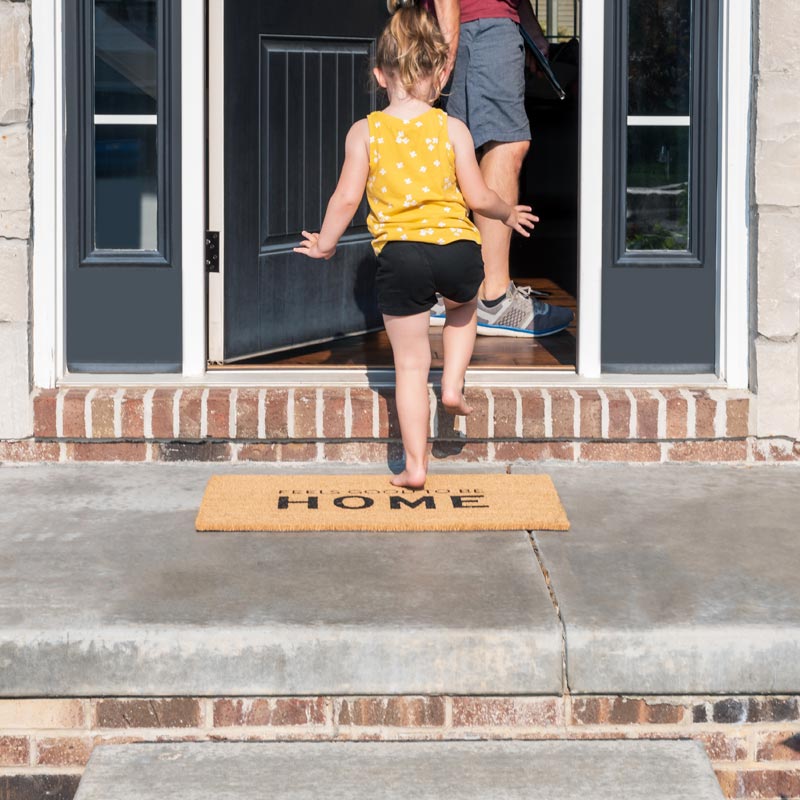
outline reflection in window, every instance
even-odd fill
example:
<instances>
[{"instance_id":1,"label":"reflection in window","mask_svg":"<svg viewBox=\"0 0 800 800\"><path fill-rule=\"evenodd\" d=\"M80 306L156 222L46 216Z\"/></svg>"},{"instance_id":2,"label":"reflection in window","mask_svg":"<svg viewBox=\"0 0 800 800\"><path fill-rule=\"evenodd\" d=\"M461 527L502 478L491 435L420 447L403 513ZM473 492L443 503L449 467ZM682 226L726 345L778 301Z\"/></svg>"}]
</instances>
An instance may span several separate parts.
<instances>
[{"instance_id":1,"label":"reflection in window","mask_svg":"<svg viewBox=\"0 0 800 800\"><path fill-rule=\"evenodd\" d=\"M581 4L580 0L527 0L531 5L540 24L548 39L559 41L565 41L579 37L580 33Z\"/></svg>"},{"instance_id":2,"label":"reflection in window","mask_svg":"<svg viewBox=\"0 0 800 800\"><path fill-rule=\"evenodd\" d=\"M690 128L670 126L628 127L628 143L626 229L626 250L685 251L689 249L689 182L690 178L689 155Z\"/></svg>"},{"instance_id":3,"label":"reflection in window","mask_svg":"<svg viewBox=\"0 0 800 800\"><path fill-rule=\"evenodd\" d=\"M156 0L95 0L95 114L155 114L157 110L157 27Z\"/></svg>"},{"instance_id":4,"label":"reflection in window","mask_svg":"<svg viewBox=\"0 0 800 800\"><path fill-rule=\"evenodd\" d=\"M94 0L94 45L95 220L94 247L103 250L158 250L158 160L158 0Z\"/></svg>"},{"instance_id":5,"label":"reflection in window","mask_svg":"<svg viewBox=\"0 0 800 800\"><path fill-rule=\"evenodd\" d=\"M690 77L691 59L691 0L629 0L629 28L628 71L629 115L689 115L691 101Z\"/></svg>"},{"instance_id":6,"label":"reflection in window","mask_svg":"<svg viewBox=\"0 0 800 800\"><path fill-rule=\"evenodd\" d=\"M158 250L157 224L157 178L156 127L147 125L100 125L96 127L95 148L96 249Z\"/></svg>"}]
</instances>

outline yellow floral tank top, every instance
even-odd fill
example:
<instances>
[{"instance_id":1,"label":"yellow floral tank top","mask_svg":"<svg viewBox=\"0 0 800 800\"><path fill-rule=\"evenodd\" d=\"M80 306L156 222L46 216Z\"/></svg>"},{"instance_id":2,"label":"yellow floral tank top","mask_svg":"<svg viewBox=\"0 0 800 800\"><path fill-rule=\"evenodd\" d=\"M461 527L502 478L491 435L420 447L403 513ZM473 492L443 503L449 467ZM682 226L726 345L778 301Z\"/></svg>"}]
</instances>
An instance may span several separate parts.
<instances>
[{"instance_id":1,"label":"yellow floral tank top","mask_svg":"<svg viewBox=\"0 0 800 800\"><path fill-rule=\"evenodd\" d=\"M469 219L466 204L456 182L455 155L447 132L447 114L441 110L433 108L414 119L401 119L380 111L368 114L369 132L370 168L366 191L370 209L367 224L373 236L373 247L377 255L388 241L412 241L444 245L463 239L481 244L479 232Z\"/></svg>"}]
</instances>

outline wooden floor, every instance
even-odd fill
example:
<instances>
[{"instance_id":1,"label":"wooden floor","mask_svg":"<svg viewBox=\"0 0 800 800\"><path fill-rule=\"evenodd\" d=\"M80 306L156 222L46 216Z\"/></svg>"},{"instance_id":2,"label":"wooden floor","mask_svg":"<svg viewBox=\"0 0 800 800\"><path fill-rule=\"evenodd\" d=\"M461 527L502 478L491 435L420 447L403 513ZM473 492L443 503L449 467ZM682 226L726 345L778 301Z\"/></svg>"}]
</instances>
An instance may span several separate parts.
<instances>
[{"instance_id":1,"label":"wooden floor","mask_svg":"<svg viewBox=\"0 0 800 800\"><path fill-rule=\"evenodd\" d=\"M212 365L210 369L319 368L392 368L391 348L384 330L370 334L345 338L319 345L259 357L228 365ZM575 321L566 331L551 336L534 339L477 336L471 369L515 369L574 370L576 363L576 325ZM516 279L517 285L526 285L551 293L544 300L576 311L576 298L548 279ZM431 328L432 368L442 368L442 341L440 329Z\"/></svg>"}]
</instances>

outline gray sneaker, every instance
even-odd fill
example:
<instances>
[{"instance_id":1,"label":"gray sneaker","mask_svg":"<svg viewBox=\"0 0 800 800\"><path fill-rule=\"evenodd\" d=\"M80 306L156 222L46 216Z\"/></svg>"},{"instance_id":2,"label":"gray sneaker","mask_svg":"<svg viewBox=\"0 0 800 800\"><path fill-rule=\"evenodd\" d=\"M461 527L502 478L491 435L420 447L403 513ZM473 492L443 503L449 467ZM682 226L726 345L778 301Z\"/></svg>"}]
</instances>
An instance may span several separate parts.
<instances>
[{"instance_id":1,"label":"gray sneaker","mask_svg":"<svg viewBox=\"0 0 800 800\"><path fill-rule=\"evenodd\" d=\"M477 333L484 336L527 337L540 337L554 334L564 330L573 322L574 315L571 310L543 302L535 297L537 293L528 287L518 287L511 282L502 301L489 308L479 298L477 314Z\"/></svg>"},{"instance_id":2,"label":"gray sneaker","mask_svg":"<svg viewBox=\"0 0 800 800\"><path fill-rule=\"evenodd\" d=\"M441 294L436 293L436 303L431 311L430 323L431 327L443 327L446 319L446 311Z\"/></svg>"}]
</instances>

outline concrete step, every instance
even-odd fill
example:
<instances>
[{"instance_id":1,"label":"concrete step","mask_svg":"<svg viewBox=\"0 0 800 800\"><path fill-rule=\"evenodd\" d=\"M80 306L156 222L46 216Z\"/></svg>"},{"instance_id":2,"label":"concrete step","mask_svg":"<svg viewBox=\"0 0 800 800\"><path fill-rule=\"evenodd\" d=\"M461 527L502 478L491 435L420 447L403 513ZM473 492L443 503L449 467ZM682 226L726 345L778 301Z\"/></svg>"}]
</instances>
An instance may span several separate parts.
<instances>
[{"instance_id":1,"label":"concrete step","mask_svg":"<svg viewBox=\"0 0 800 800\"><path fill-rule=\"evenodd\" d=\"M98 696L392 694L561 694L562 684L562 639L560 626L529 537L526 532L197 534L193 523L208 475L217 467L149 469L51 470L45 474L27 470L0 471L0 496L8 500L0 510L0 566L0 696Z\"/></svg>"},{"instance_id":2,"label":"concrete step","mask_svg":"<svg viewBox=\"0 0 800 800\"><path fill-rule=\"evenodd\" d=\"M723 797L710 765L699 744L686 741L619 741L432 742L216 743L149 744L96 747L74 800L241 800L257 796L275 800L314 800L318 797L379 800L421 799L476 800L718 800Z\"/></svg>"},{"instance_id":3,"label":"concrete step","mask_svg":"<svg viewBox=\"0 0 800 800\"><path fill-rule=\"evenodd\" d=\"M368 694L562 695L564 678L573 695L795 695L800 684L799 554L800 470L660 465L547 465L571 517L570 533L535 532L541 567L526 533L197 534L193 522L208 478L215 473L291 472L287 465L84 465L0 468L0 697L196 696ZM545 571L560 613L550 598Z\"/></svg>"}]
</instances>

